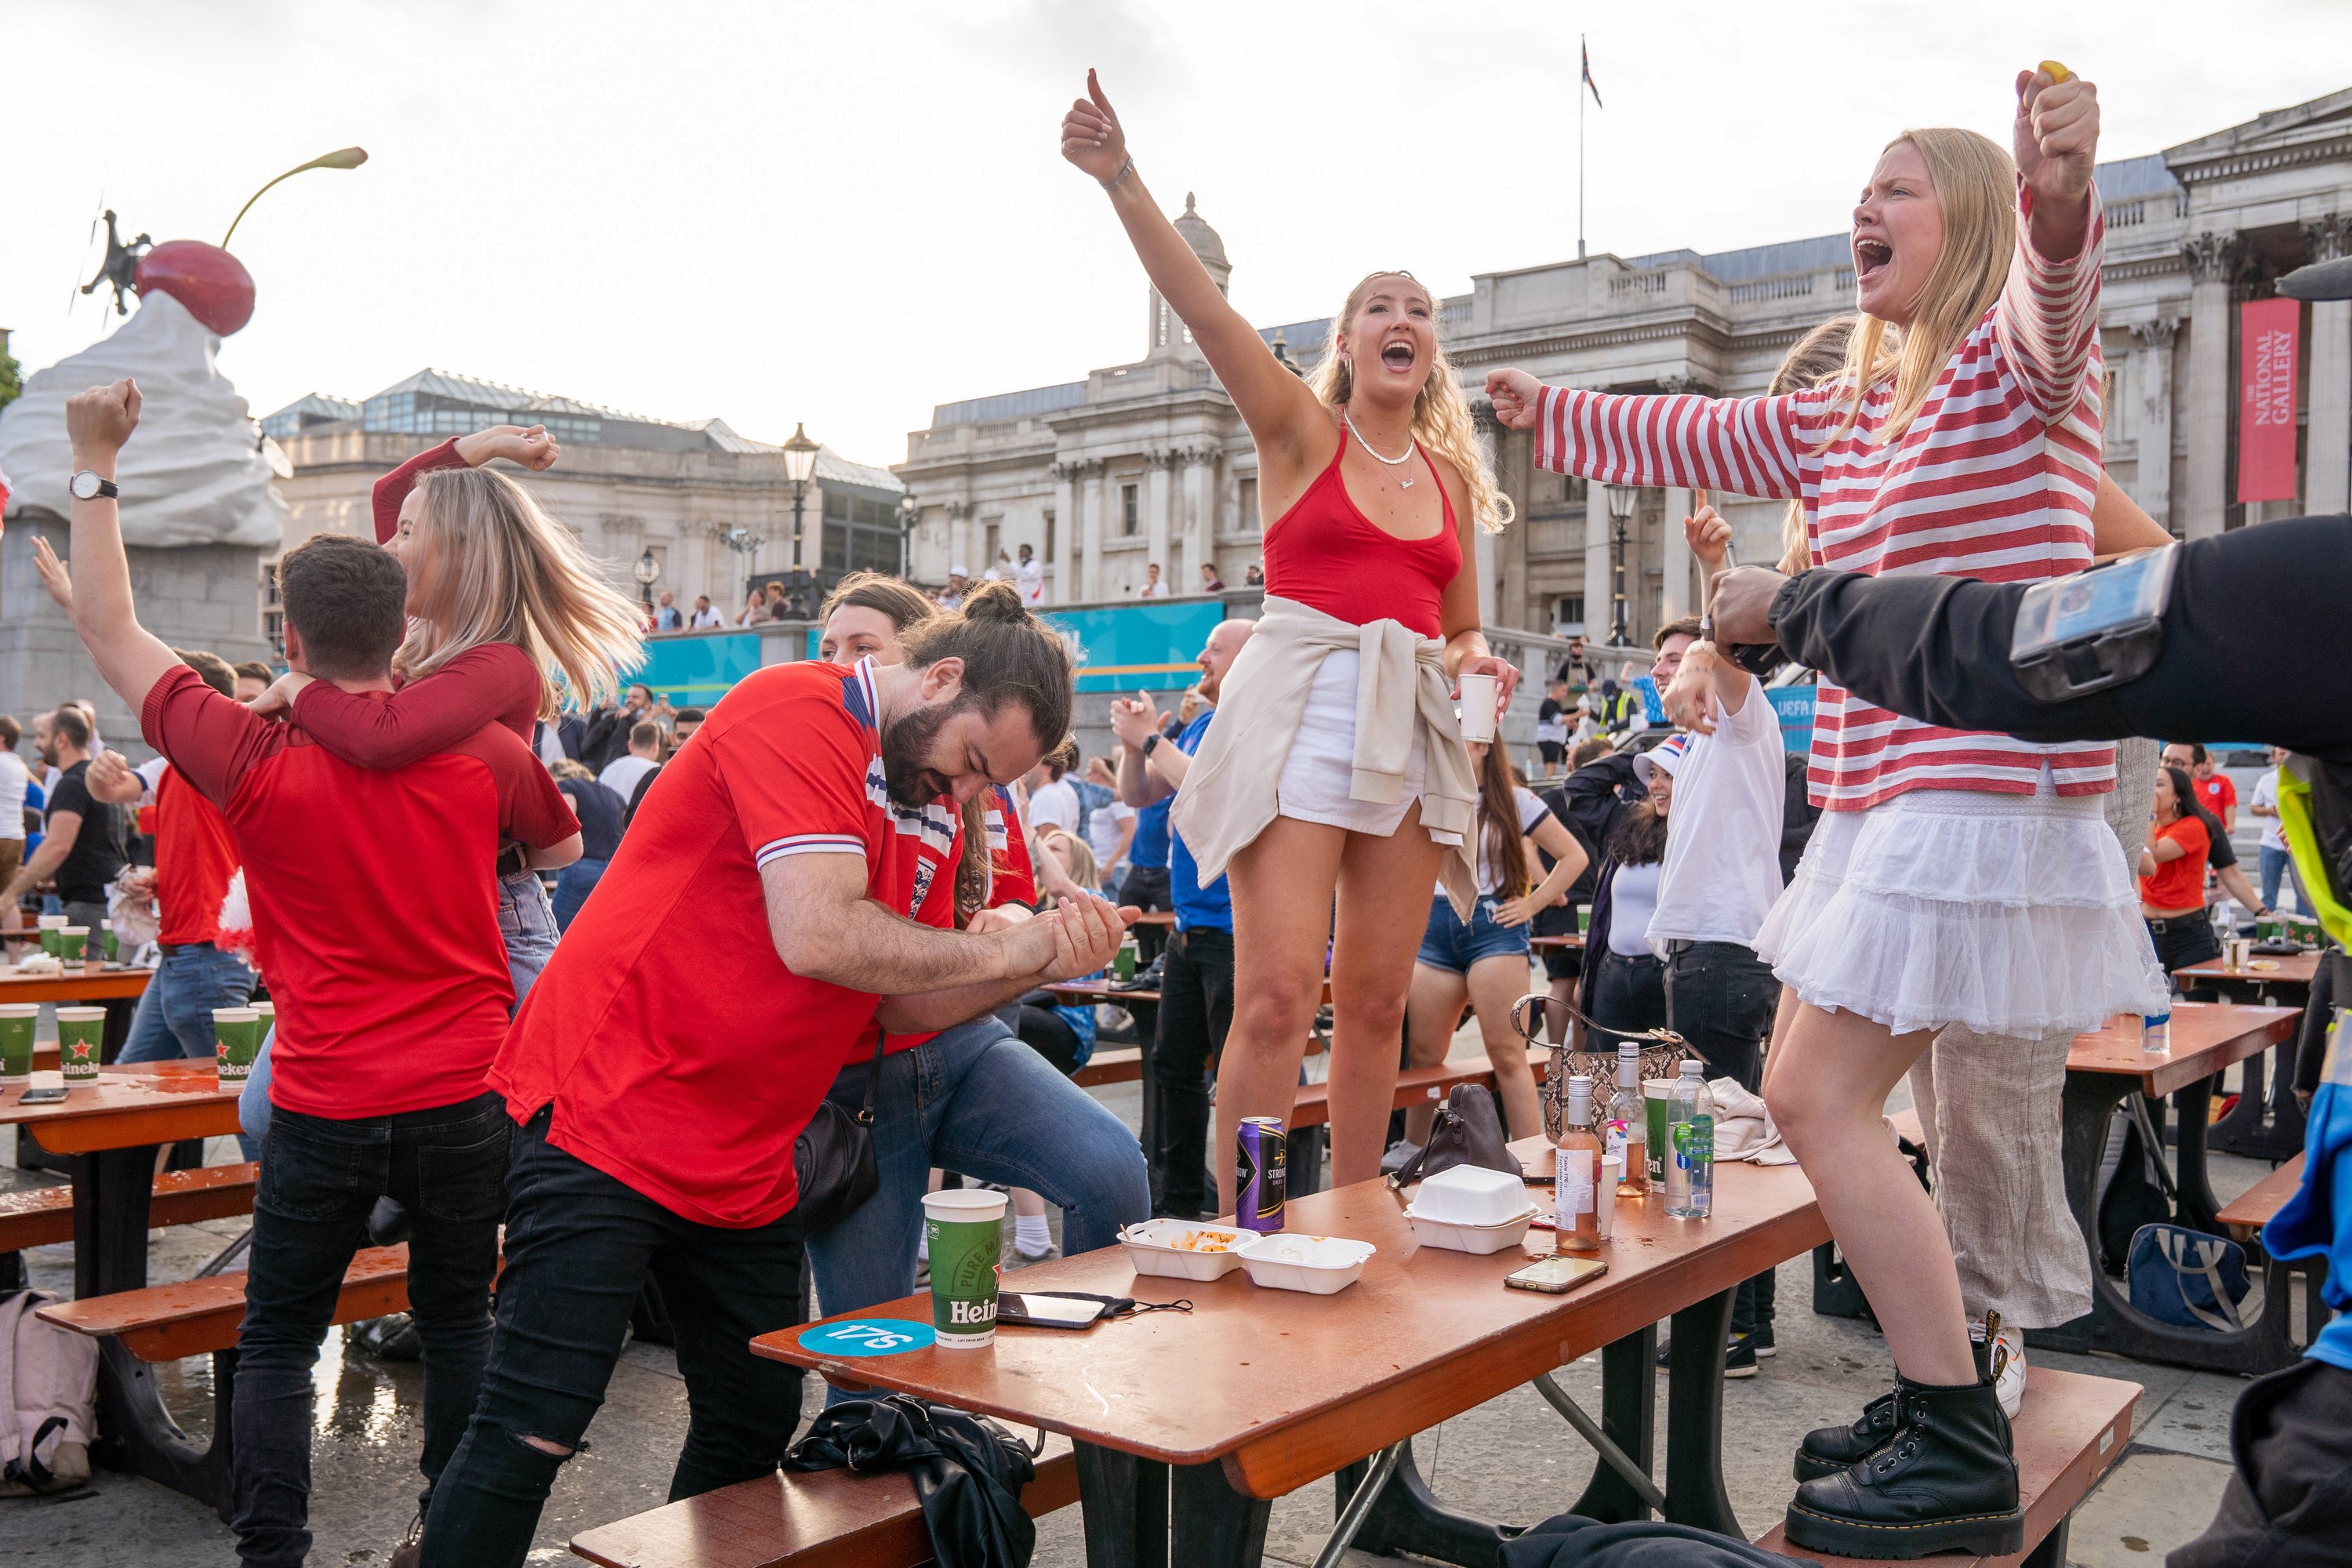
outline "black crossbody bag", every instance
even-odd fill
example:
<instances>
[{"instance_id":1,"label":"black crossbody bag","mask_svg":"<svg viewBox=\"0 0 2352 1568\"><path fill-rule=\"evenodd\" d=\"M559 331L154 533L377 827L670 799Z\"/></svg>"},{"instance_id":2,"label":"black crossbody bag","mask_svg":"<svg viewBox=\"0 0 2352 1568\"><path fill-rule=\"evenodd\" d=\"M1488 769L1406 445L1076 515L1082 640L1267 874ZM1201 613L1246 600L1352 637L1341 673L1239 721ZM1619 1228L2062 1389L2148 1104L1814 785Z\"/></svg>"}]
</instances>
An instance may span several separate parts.
<instances>
[{"instance_id":1,"label":"black crossbody bag","mask_svg":"<svg viewBox=\"0 0 2352 1568\"><path fill-rule=\"evenodd\" d=\"M878 1033L862 1104L856 1113L848 1112L828 1097L823 1100L795 1141L794 1160L798 1198L795 1211L804 1234L819 1234L840 1223L875 1194L880 1183L873 1147L873 1110L887 1037Z\"/></svg>"}]
</instances>

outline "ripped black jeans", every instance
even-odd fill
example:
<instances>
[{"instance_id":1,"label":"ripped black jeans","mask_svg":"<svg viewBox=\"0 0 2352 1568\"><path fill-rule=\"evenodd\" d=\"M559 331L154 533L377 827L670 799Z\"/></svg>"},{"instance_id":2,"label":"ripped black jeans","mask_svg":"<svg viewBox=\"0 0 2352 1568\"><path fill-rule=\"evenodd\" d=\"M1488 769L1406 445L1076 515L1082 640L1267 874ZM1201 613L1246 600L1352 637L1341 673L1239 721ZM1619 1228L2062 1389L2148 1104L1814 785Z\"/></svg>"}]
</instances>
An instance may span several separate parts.
<instances>
[{"instance_id":1,"label":"ripped black jeans","mask_svg":"<svg viewBox=\"0 0 2352 1568\"><path fill-rule=\"evenodd\" d=\"M801 1321L802 1234L793 1215L753 1229L729 1229L690 1222L547 1142L547 1110L514 1133L503 1269L498 1287L495 1329L479 1400L463 1440L434 1489L421 1554L425 1568L507 1568L525 1563L553 1479L602 1404L645 1276L657 1279L677 1329L677 1363L687 1388L690 1426L669 1487L672 1501L776 1470L801 1415L803 1371L751 1354L751 1339Z\"/></svg>"}]
</instances>

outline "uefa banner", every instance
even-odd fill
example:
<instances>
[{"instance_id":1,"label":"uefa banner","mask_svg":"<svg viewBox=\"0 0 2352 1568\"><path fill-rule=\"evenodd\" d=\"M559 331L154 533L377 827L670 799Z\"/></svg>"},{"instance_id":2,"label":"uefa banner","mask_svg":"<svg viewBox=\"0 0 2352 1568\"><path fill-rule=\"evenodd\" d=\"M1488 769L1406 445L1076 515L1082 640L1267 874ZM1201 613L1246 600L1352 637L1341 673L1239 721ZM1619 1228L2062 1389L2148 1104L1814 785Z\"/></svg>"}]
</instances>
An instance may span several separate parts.
<instances>
[{"instance_id":1,"label":"uefa banner","mask_svg":"<svg viewBox=\"0 0 2352 1568\"><path fill-rule=\"evenodd\" d=\"M2297 371L2301 305L2292 299L2249 300L2242 306L2239 405L2240 437L2236 500L2242 502L2294 499L2297 493L2296 468Z\"/></svg>"}]
</instances>

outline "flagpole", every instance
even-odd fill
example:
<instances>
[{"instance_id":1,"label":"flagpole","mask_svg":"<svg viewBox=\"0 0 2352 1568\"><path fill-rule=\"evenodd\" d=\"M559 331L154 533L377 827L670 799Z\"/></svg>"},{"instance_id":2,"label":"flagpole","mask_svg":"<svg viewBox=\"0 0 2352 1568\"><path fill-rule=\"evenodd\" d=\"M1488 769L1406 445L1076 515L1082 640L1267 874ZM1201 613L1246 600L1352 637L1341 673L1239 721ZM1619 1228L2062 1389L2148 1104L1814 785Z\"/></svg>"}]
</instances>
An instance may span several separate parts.
<instances>
[{"instance_id":1,"label":"flagpole","mask_svg":"<svg viewBox=\"0 0 2352 1568\"><path fill-rule=\"evenodd\" d=\"M1582 260L1586 256L1584 197L1585 166L1585 81L1581 73L1575 90L1579 107L1579 156L1578 259ZM1580 34L1580 74L1585 55L1585 37Z\"/></svg>"}]
</instances>

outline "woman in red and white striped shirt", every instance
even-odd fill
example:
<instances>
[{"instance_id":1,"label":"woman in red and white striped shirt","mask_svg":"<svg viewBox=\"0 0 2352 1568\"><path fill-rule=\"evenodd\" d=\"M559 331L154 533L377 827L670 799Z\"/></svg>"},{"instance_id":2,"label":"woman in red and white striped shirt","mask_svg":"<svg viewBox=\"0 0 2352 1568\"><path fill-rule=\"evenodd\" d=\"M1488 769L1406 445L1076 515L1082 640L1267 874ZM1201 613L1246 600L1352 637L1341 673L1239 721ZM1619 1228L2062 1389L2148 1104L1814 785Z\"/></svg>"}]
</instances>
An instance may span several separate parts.
<instances>
[{"instance_id":1,"label":"woman in red and white striped shirt","mask_svg":"<svg viewBox=\"0 0 2352 1568\"><path fill-rule=\"evenodd\" d=\"M2164 991L2100 797L2115 786L2108 744L2045 744L1920 724L1822 686L1810 771L1812 798L1827 809L1803 862L1755 944L1786 985L1764 1089L1779 1127L1805 1166L1841 1246L1870 1294L1903 1379L1895 1395L1856 1424L1808 1437L1787 1532L1798 1545L1842 1555L2018 1551L2022 1528L2006 1420L1972 1354L1950 1247L1932 1206L1882 1130L1885 1097L1943 1025L2031 1038L2094 1026L2116 1011L2151 1009ZM2095 89L2060 70L2019 75L2013 162L1986 138L1953 129L1909 132L1887 145L1853 213L1853 247L1861 322L1841 377L1821 388L1748 400L1605 395L1540 385L1521 371L1496 372L1488 391L1504 423L1536 431L1538 463L1609 483L1697 486L1803 501L1812 561L1848 569L2036 581L2088 566L2095 548L2089 512L2101 474L2097 307L2104 223L2093 180L2098 115ZM1685 679L1705 680L1713 652L1703 644L1685 655Z\"/></svg>"}]
</instances>

